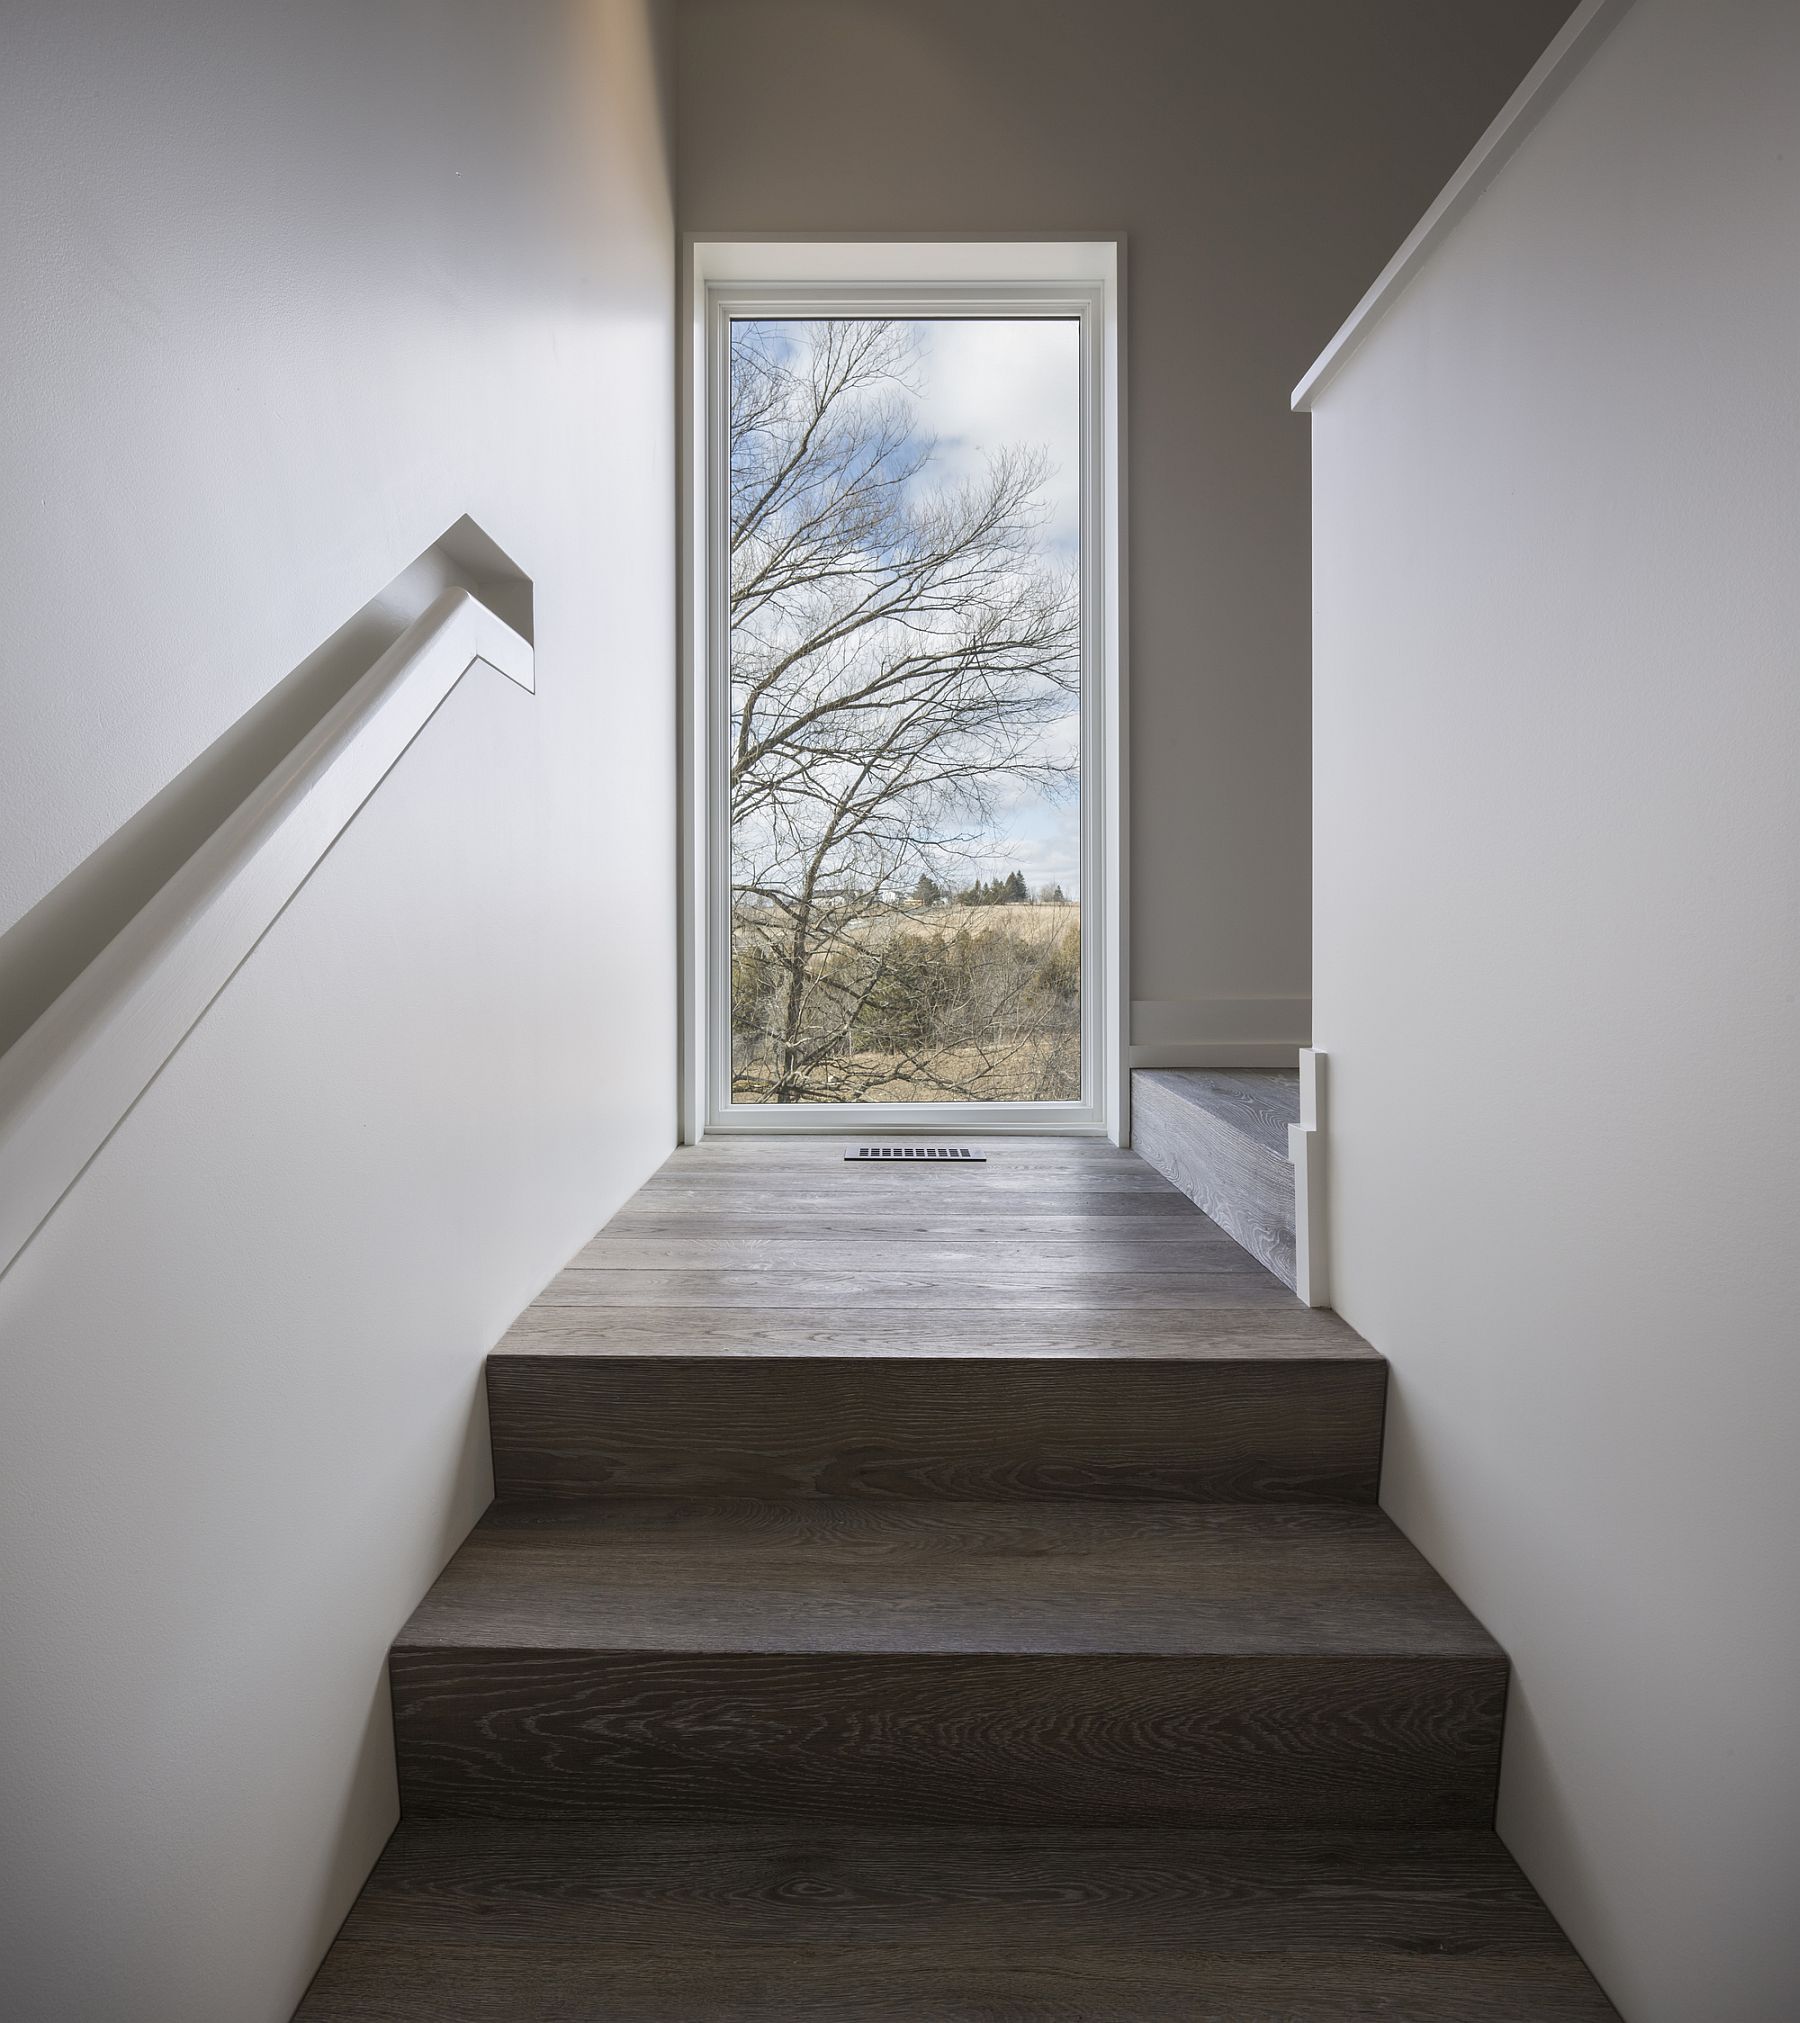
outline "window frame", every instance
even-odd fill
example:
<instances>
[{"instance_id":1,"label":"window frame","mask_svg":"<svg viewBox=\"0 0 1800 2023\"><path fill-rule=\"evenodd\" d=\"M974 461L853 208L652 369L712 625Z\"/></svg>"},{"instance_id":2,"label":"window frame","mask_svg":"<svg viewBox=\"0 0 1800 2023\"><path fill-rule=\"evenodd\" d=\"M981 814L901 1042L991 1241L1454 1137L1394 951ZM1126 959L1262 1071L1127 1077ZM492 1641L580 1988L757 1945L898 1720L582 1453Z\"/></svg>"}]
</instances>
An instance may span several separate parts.
<instances>
[{"instance_id":1,"label":"window frame","mask_svg":"<svg viewBox=\"0 0 1800 2023\"><path fill-rule=\"evenodd\" d=\"M996 246L858 242L853 246L771 241L694 242L686 431L686 624L682 1135L889 1135L1102 1134L1124 1143L1126 1086L1122 1063L1123 887L1120 764L1122 717L1118 432L1119 366L1117 242L1019 241ZM729 719L730 654L728 437L730 322L743 317L1068 318L1079 325L1081 483L1079 488L1081 916L1081 1097L1073 1101L749 1104L730 1100L730 841L725 726Z\"/></svg>"}]
</instances>

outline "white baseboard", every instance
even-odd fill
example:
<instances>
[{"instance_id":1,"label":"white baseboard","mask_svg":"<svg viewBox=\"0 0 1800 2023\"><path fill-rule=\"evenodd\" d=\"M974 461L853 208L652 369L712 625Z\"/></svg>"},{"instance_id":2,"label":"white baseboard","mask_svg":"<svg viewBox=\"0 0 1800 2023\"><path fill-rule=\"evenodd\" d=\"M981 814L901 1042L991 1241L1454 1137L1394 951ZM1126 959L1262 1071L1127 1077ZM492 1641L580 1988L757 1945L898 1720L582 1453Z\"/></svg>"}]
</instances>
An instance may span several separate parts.
<instances>
[{"instance_id":1,"label":"white baseboard","mask_svg":"<svg viewBox=\"0 0 1800 2023\"><path fill-rule=\"evenodd\" d=\"M1298 1051L1310 1042L1311 997L1298 995L1270 997L1222 997L1187 1000L1136 1000L1132 1002L1128 1065L1133 1068L1176 1068L1295 1067Z\"/></svg>"},{"instance_id":2,"label":"white baseboard","mask_svg":"<svg viewBox=\"0 0 1800 2023\"><path fill-rule=\"evenodd\" d=\"M1258 1068L1295 1069L1300 1048L1297 1043L1249 1041L1234 1042L1201 1040L1184 1044L1134 1045L1126 1051L1129 1069L1239 1069Z\"/></svg>"}]
</instances>

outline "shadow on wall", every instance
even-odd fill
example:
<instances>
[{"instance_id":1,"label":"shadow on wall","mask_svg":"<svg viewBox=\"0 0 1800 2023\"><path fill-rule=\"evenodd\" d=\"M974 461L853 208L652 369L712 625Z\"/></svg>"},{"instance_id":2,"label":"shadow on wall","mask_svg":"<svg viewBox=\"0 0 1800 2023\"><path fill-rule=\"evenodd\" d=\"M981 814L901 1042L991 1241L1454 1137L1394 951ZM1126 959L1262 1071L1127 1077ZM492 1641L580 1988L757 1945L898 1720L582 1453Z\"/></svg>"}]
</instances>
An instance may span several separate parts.
<instances>
[{"instance_id":1,"label":"shadow on wall","mask_svg":"<svg viewBox=\"0 0 1800 2023\"><path fill-rule=\"evenodd\" d=\"M0 938L0 1054L4 1054L431 602L447 588L465 587L529 641L533 640L533 587L519 567L467 516L461 518L275 686Z\"/></svg>"},{"instance_id":2,"label":"shadow on wall","mask_svg":"<svg viewBox=\"0 0 1800 2023\"><path fill-rule=\"evenodd\" d=\"M320 1960L343 1923L346 1906L363 1884L370 1866L372 1837L378 1846L398 1820L392 1690L385 1656L372 1681L367 1717L353 1757L344 1763L335 1824L308 1903L296 1906L296 1927L306 1958ZM445 1566L467 1537L472 1519L492 1500L491 1445L484 1369L475 1383L461 1449L437 1514L435 1564Z\"/></svg>"}]
</instances>

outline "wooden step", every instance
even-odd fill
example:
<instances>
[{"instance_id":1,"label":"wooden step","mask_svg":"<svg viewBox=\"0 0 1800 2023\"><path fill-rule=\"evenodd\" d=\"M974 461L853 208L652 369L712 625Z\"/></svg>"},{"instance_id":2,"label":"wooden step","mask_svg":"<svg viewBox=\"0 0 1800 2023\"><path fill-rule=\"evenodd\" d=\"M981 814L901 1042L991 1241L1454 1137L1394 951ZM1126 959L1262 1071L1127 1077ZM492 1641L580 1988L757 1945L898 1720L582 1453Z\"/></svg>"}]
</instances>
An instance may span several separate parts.
<instances>
[{"instance_id":1,"label":"wooden step","mask_svg":"<svg viewBox=\"0 0 1800 2023\"><path fill-rule=\"evenodd\" d=\"M1299 1075L1293 1070L1158 1070L1132 1072L1133 1141L1137 1152L1185 1194L1211 1219L1289 1289L1296 1284L1294 1176L1288 1155L1288 1127L1299 1120Z\"/></svg>"},{"instance_id":2,"label":"wooden step","mask_svg":"<svg viewBox=\"0 0 1800 2023\"><path fill-rule=\"evenodd\" d=\"M1490 1824L1507 1669L1498 1650L1392 1525L1375 1509L1037 1503L930 1503L857 1499L772 1502L681 1500L495 1507L401 1633L390 1662L405 1817L797 1816L820 1820L881 1816L905 1824L1475 1826Z\"/></svg>"},{"instance_id":3,"label":"wooden step","mask_svg":"<svg viewBox=\"0 0 1800 2023\"><path fill-rule=\"evenodd\" d=\"M957 1353L892 1352L900 1334L883 1334L863 1354L810 1350L789 1320L781 1352L731 1353L734 1330L659 1314L654 1330L632 1334L612 1320L633 1354L585 1353L595 1334L563 1336L552 1354L498 1353L488 1361L488 1398L496 1487L502 1497L691 1495L997 1499L1005 1497L1374 1502L1378 1481L1387 1366L1349 1333L1298 1343L1244 1329L1240 1315L1221 1337L1194 1325L1162 1329L1071 1327L1009 1330L996 1351L1000 1316L968 1314L953 1331L907 1315L904 1330L925 1343L954 1339ZM1067 1345L1067 1353L1039 1354L1047 1333Z\"/></svg>"},{"instance_id":4,"label":"wooden step","mask_svg":"<svg viewBox=\"0 0 1800 2023\"><path fill-rule=\"evenodd\" d=\"M1142 1159L1097 1141L990 1139L984 1165L846 1163L842 1141L725 1141L679 1150L518 1319L489 1365L489 1400L500 1494L862 1494L986 1498L1015 1495L1374 1500L1386 1367L1335 1315L1308 1310Z\"/></svg>"},{"instance_id":5,"label":"wooden step","mask_svg":"<svg viewBox=\"0 0 1800 2023\"><path fill-rule=\"evenodd\" d=\"M1499 1842L1488 1832L1350 1834L1138 1831L897 1833L893 1829L760 1827L723 1822L605 1831L544 1825L405 1828L391 1842L299 2010L296 2023L914 2023L1558 2023L1603 2023L1615 2013Z\"/></svg>"}]
</instances>

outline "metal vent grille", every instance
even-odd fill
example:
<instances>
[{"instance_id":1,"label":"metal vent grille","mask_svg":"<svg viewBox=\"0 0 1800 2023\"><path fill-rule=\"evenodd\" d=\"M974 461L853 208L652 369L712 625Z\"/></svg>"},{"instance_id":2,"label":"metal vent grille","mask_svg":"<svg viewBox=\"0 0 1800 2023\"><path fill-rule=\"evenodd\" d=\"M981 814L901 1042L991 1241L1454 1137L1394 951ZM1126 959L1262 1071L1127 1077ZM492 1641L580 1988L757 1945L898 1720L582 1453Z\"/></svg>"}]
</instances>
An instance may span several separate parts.
<instances>
[{"instance_id":1,"label":"metal vent grille","mask_svg":"<svg viewBox=\"0 0 1800 2023\"><path fill-rule=\"evenodd\" d=\"M875 1145L860 1145L845 1152L846 1161L922 1160L952 1162L985 1162L986 1155L967 1146L935 1145Z\"/></svg>"}]
</instances>

